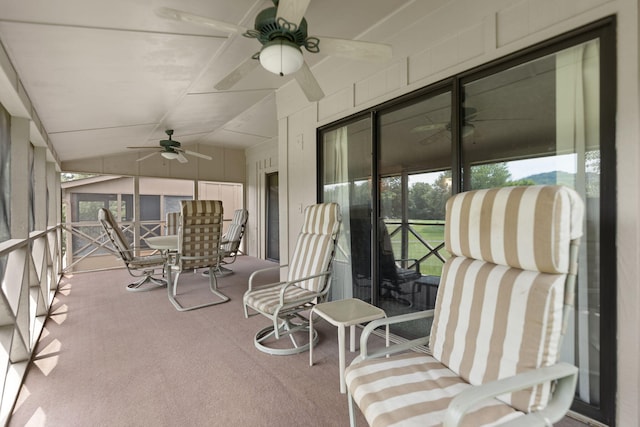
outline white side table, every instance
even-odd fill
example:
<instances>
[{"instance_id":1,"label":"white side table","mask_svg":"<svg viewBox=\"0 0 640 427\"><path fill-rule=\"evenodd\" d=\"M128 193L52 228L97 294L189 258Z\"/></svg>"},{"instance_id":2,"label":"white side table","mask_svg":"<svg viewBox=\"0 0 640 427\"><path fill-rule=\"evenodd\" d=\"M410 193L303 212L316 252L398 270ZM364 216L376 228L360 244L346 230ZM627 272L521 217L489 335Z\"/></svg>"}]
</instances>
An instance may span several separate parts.
<instances>
[{"instance_id":1,"label":"white side table","mask_svg":"<svg viewBox=\"0 0 640 427\"><path fill-rule=\"evenodd\" d=\"M333 325L338 327L339 362L340 384L340 393L346 393L346 387L344 378L345 364L345 327L350 325L350 351L355 352L355 325L386 317L386 313L381 309L365 302L359 299L352 298L322 303L315 305L312 309L309 318L309 331L310 337L309 360L310 366L313 366L313 315L316 314L323 318ZM387 325L386 332L386 344L388 347L389 341L389 331Z\"/></svg>"}]
</instances>

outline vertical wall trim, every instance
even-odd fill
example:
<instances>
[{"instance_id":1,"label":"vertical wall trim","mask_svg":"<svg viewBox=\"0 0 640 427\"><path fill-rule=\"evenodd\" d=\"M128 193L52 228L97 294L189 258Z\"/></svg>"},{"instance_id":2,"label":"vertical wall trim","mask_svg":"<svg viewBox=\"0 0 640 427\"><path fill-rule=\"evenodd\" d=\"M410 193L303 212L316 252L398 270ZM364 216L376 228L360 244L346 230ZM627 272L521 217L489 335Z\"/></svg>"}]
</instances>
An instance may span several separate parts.
<instances>
[{"instance_id":1,"label":"vertical wall trim","mask_svg":"<svg viewBox=\"0 0 640 427\"><path fill-rule=\"evenodd\" d=\"M45 230L47 225L47 212L48 206L46 205L47 201L47 187L46 148L42 147L34 147L34 166L33 170L35 186L34 191L35 192L34 196L35 226L35 230Z\"/></svg>"},{"instance_id":2,"label":"vertical wall trim","mask_svg":"<svg viewBox=\"0 0 640 427\"><path fill-rule=\"evenodd\" d=\"M28 119L11 116L10 126L11 150L11 222L10 226L11 232L11 238L18 239L23 239L28 237L29 231L29 190L30 186L29 165L29 154L30 138L29 140L30 122Z\"/></svg>"}]
</instances>

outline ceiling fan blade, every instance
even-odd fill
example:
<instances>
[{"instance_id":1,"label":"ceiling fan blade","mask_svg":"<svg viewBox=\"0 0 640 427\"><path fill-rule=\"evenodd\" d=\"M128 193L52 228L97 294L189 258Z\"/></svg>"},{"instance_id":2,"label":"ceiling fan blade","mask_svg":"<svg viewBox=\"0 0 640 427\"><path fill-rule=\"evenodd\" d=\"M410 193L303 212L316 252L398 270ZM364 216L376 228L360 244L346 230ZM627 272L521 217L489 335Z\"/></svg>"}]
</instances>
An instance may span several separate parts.
<instances>
[{"instance_id":1,"label":"ceiling fan blade","mask_svg":"<svg viewBox=\"0 0 640 427\"><path fill-rule=\"evenodd\" d=\"M328 37L318 37L320 41L319 44L320 53L322 54L339 56L361 60L376 61L384 61L392 59L392 49L391 45L364 41L343 39Z\"/></svg>"},{"instance_id":2,"label":"ceiling fan blade","mask_svg":"<svg viewBox=\"0 0 640 427\"><path fill-rule=\"evenodd\" d=\"M446 130L448 125L450 124L446 123L429 123L431 124L420 125L415 127L410 131L413 133L423 132L435 130Z\"/></svg>"},{"instance_id":3,"label":"ceiling fan blade","mask_svg":"<svg viewBox=\"0 0 640 427\"><path fill-rule=\"evenodd\" d=\"M159 147L155 146L128 146L127 149L156 149Z\"/></svg>"},{"instance_id":4,"label":"ceiling fan blade","mask_svg":"<svg viewBox=\"0 0 640 427\"><path fill-rule=\"evenodd\" d=\"M196 152L195 152L188 150L184 150L184 153L190 155L208 160L212 160L212 157L207 155Z\"/></svg>"},{"instance_id":5,"label":"ceiling fan blade","mask_svg":"<svg viewBox=\"0 0 640 427\"><path fill-rule=\"evenodd\" d=\"M156 152L151 153L140 158L135 161L139 162L145 160L157 154L158 152L159 151L154 151Z\"/></svg>"},{"instance_id":6,"label":"ceiling fan blade","mask_svg":"<svg viewBox=\"0 0 640 427\"><path fill-rule=\"evenodd\" d=\"M278 3L277 15L276 16L276 21L280 18L284 19L288 22L299 25L303 18L310 3L310 0L280 0Z\"/></svg>"},{"instance_id":7,"label":"ceiling fan blade","mask_svg":"<svg viewBox=\"0 0 640 427\"><path fill-rule=\"evenodd\" d=\"M301 88L310 102L318 101L324 97L324 94L320 86L312 72L306 62L303 62L302 67L294 75Z\"/></svg>"},{"instance_id":8,"label":"ceiling fan blade","mask_svg":"<svg viewBox=\"0 0 640 427\"><path fill-rule=\"evenodd\" d=\"M224 78L214 85L214 88L218 90L226 90L231 88L252 71L259 66L259 61L255 60L251 57L249 57L239 65Z\"/></svg>"},{"instance_id":9,"label":"ceiling fan blade","mask_svg":"<svg viewBox=\"0 0 640 427\"><path fill-rule=\"evenodd\" d=\"M188 160L181 152L176 153L178 154L177 158L178 162L183 163L187 163L188 161Z\"/></svg>"},{"instance_id":10,"label":"ceiling fan blade","mask_svg":"<svg viewBox=\"0 0 640 427\"><path fill-rule=\"evenodd\" d=\"M230 33L244 32L248 29L234 24L216 20L187 12L169 8L164 7L156 9L157 15L163 18L186 22L208 27L220 31Z\"/></svg>"}]
</instances>

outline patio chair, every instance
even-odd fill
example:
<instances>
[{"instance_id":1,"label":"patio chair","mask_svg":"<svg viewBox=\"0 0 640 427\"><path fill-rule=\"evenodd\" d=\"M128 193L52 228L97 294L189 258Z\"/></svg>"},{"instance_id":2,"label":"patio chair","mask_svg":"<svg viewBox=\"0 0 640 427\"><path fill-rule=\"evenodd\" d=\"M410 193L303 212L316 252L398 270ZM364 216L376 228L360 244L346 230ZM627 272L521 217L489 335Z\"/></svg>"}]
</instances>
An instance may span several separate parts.
<instances>
[{"instance_id":1,"label":"patio chair","mask_svg":"<svg viewBox=\"0 0 640 427\"><path fill-rule=\"evenodd\" d=\"M384 221L380 218L378 230L379 276L381 294L381 298L394 301L404 305L412 306L412 302L404 296L412 295L414 282L422 277L419 264L416 259L395 259L391 239ZM359 248L351 253L353 284L357 295L364 293L357 287L364 287L371 293L371 249L363 250L361 248L371 248L371 215L370 208L363 206L352 206L350 212L351 248Z\"/></svg>"},{"instance_id":2,"label":"patio chair","mask_svg":"<svg viewBox=\"0 0 640 427\"><path fill-rule=\"evenodd\" d=\"M517 426L550 425L563 417L572 403L577 376L577 367L559 361L560 342L572 309L579 241L583 226L583 203L575 191L563 186L531 186L472 191L456 195L447 202L445 234L446 249L452 254L444 266L434 309L372 322L366 326L361 337L361 353L346 371L351 422L354 426L354 402L362 411L369 424L378 426L407 425L481 426L503 424ZM424 336L374 352L368 352L368 340L375 327L433 317L431 332L422 331ZM409 351L428 344L430 352Z\"/></svg>"},{"instance_id":3,"label":"patio chair","mask_svg":"<svg viewBox=\"0 0 640 427\"><path fill-rule=\"evenodd\" d=\"M221 248L221 253L222 259L214 273L220 277L225 276L233 273L234 272L230 269L223 266L231 264L236 260L248 218L248 211L245 209L238 209L234 211L234 216L226 232L222 237ZM210 271L204 270L203 275L207 276Z\"/></svg>"},{"instance_id":4,"label":"patio chair","mask_svg":"<svg viewBox=\"0 0 640 427\"><path fill-rule=\"evenodd\" d=\"M229 301L229 297L221 293L217 287L217 280L213 272L218 266L221 256L220 244L222 231L223 209L222 201L216 200L181 201L181 212L178 233L178 243L177 252L170 257L169 272L169 280L174 272L176 274L168 289L169 299L178 311L184 311L193 310L223 303ZM200 304L188 306L183 306L177 299L177 291L180 274L186 270L195 270L199 268L209 268L209 289L215 297L213 300Z\"/></svg>"},{"instance_id":5,"label":"patio chair","mask_svg":"<svg viewBox=\"0 0 640 427\"><path fill-rule=\"evenodd\" d=\"M146 291L166 286L167 282L164 277L165 257L161 254L153 254L146 256L136 255L135 248L130 245L120 227L109 210L105 208L100 208L98 214L98 218L103 228L131 276L139 278L136 282L128 284L125 288L129 291Z\"/></svg>"},{"instance_id":6,"label":"patio chair","mask_svg":"<svg viewBox=\"0 0 640 427\"><path fill-rule=\"evenodd\" d=\"M413 304L404 295L411 295L414 282L422 277L420 270L420 265L416 259L403 259L395 258L391 241L386 225L382 219L379 220L379 233L380 267L379 265L380 278L381 298L396 301L403 305L411 306Z\"/></svg>"},{"instance_id":7,"label":"patio chair","mask_svg":"<svg viewBox=\"0 0 640 427\"><path fill-rule=\"evenodd\" d=\"M290 264L255 271L249 278L248 290L244 293L243 302L244 314L247 319L251 315L261 314L272 321L271 325L259 331L255 336L254 342L256 347L263 352L279 355L301 353L309 348L309 320L300 313L309 310L316 304L324 301L330 288L331 280L332 264L341 221L339 206L335 203L324 203L308 206L304 212L304 222L291 257ZM258 286L253 283L263 272L288 267L287 277L285 281ZM311 339L317 342L317 332Z\"/></svg>"}]
</instances>

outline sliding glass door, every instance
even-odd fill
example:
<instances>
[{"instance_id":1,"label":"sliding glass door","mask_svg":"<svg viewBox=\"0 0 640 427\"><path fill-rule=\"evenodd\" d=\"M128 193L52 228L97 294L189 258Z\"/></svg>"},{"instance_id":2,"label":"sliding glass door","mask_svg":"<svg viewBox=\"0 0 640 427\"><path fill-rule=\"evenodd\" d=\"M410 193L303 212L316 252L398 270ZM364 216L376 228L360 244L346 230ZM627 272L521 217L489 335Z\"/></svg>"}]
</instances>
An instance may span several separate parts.
<instances>
[{"instance_id":1,"label":"sliding glass door","mask_svg":"<svg viewBox=\"0 0 640 427\"><path fill-rule=\"evenodd\" d=\"M449 196L461 191L504 186L546 184L565 185L577 190L587 205L575 303L577 308L562 348L562 359L579 366L580 375L573 409L605 423L614 423L615 405L616 349L615 144L615 24L611 18L454 77L319 130L319 199L340 202L346 224L341 239L342 272L335 284L334 297L354 296L371 302L392 315L431 308L437 292L442 266L448 256L443 244L444 204ZM391 331L408 339L429 325L416 325Z\"/></svg>"}]
</instances>

